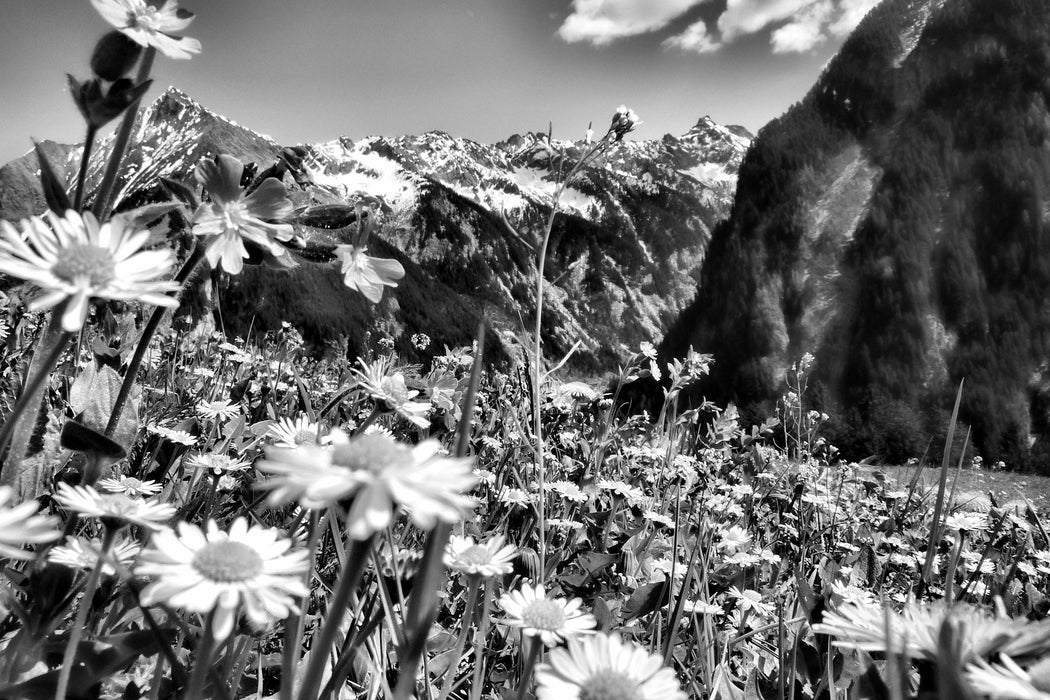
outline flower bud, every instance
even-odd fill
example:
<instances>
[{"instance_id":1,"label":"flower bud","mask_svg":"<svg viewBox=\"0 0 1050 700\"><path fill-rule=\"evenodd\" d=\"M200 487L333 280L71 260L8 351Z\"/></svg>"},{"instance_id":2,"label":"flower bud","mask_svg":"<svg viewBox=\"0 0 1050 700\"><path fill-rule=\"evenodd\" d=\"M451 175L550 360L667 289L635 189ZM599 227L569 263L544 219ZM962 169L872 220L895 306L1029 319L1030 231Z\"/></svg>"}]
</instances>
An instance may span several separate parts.
<instances>
[{"instance_id":1,"label":"flower bud","mask_svg":"<svg viewBox=\"0 0 1050 700\"><path fill-rule=\"evenodd\" d=\"M100 78L107 81L115 81L126 76L137 62L142 52L142 47L121 32L114 30L104 35L97 43L91 58L91 67L94 73Z\"/></svg>"},{"instance_id":2,"label":"flower bud","mask_svg":"<svg viewBox=\"0 0 1050 700\"><path fill-rule=\"evenodd\" d=\"M609 131L615 135L615 140L619 141L623 139L624 135L634 130L636 126L642 123L635 112L622 104L616 111L612 120Z\"/></svg>"}]
</instances>

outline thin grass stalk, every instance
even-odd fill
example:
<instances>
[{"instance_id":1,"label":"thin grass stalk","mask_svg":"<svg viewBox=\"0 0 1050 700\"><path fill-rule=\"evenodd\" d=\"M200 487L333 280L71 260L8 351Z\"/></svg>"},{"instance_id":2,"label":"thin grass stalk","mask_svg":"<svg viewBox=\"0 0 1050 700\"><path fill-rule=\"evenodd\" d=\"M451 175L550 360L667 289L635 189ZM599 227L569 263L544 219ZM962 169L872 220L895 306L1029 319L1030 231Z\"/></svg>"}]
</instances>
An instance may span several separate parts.
<instances>
[{"instance_id":1,"label":"thin grass stalk","mask_svg":"<svg viewBox=\"0 0 1050 700\"><path fill-rule=\"evenodd\" d=\"M419 576L414 585L406 616L407 640L399 658L399 678L394 693L395 700L409 700L414 692L416 671L425 650L425 643L432 623L437 614L438 600L436 593L442 580L444 552L451 535L451 525L440 523L429 533ZM454 456L461 458L468 456L475 403L480 384L485 336L487 325L484 320L478 325L475 356L468 386L462 405Z\"/></svg>"},{"instance_id":2,"label":"thin grass stalk","mask_svg":"<svg viewBox=\"0 0 1050 700\"><path fill-rule=\"evenodd\" d=\"M159 305L154 310L146 324L135 351L130 361L119 391L114 403L105 431L106 437L112 437L119 423L124 408L150 343L168 308ZM193 273L205 256L205 248L195 240L194 248L184 264L174 279L182 286L177 294L182 294L186 281Z\"/></svg>"},{"instance_id":3,"label":"thin grass stalk","mask_svg":"<svg viewBox=\"0 0 1050 700\"><path fill-rule=\"evenodd\" d=\"M529 649L524 661L515 700L523 700L527 696L527 692L532 683L533 669L543 647L543 643L539 637L526 637L523 632L522 649L527 645Z\"/></svg>"},{"instance_id":4,"label":"thin grass stalk","mask_svg":"<svg viewBox=\"0 0 1050 700\"><path fill-rule=\"evenodd\" d=\"M455 682L459 663L469 631L473 624L474 613L477 606L478 595L481 583L481 576L475 574L468 576L468 586L463 621L444 680L436 700L446 700Z\"/></svg>"},{"instance_id":5,"label":"thin grass stalk","mask_svg":"<svg viewBox=\"0 0 1050 700\"><path fill-rule=\"evenodd\" d=\"M83 634L91 604L100 581L106 558L116 537L117 529L106 526L101 547L101 551L88 578L80 606L73 624L70 630L70 636L65 649L55 692L55 700L64 700L67 696L67 691L75 659L77 649Z\"/></svg>"},{"instance_id":6,"label":"thin grass stalk","mask_svg":"<svg viewBox=\"0 0 1050 700\"><path fill-rule=\"evenodd\" d=\"M195 661L191 676L183 697L196 700L203 697L203 692L216 646L216 642L213 628L214 612L209 613L205 621L202 637L197 647L195 655Z\"/></svg>"},{"instance_id":7,"label":"thin grass stalk","mask_svg":"<svg viewBox=\"0 0 1050 700\"><path fill-rule=\"evenodd\" d=\"M940 539L941 525L947 482L948 469L964 384L964 380L961 379L951 418L942 460L941 472L925 560L921 576L920 585L928 586L930 582L930 575L936 551L936 546Z\"/></svg>"},{"instance_id":8,"label":"thin grass stalk","mask_svg":"<svg viewBox=\"0 0 1050 700\"><path fill-rule=\"evenodd\" d=\"M126 110L114 138L112 150L99 189L96 193L92 208L93 213L99 221L103 221L110 208L111 201L114 195L116 182L120 166L128 146L131 133L142 97L140 95ZM135 84L140 85L149 78L156 52L155 46L148 46L145 51L141 60Z\"/></svg>"},{"instance_id":9,"label":"thin grass stalk","mask_svg":"<svg viewBox=\"0 0 1050 700\"><path fill-rule=\"evenodd\" d=\"M90 159L92 152L98 129L94 124L89 123L86 130L84 149L82 155L75 188L73 208L79 213L82 210L85 181Z\"/></svg>"},{"instance_id":10,"label":"thin grass stalk","mask_svg":"<svg viewBox=\"0 0 1050 700\"><path fill-rule=\"evenodd\" d=\"M485 579L481 617L475 632L474 643L475 659L470 696L470 700L480 700L486 662L485 645L490 620L489 613L492 596L492 579Z\"/></svg>"},{"instance_id":11,"label":"thin grass stalk","mask_svg":"<svg viewBox=\"0 0 1050 700\"><path fill-rule=\"evenodd\" d=\"M302 602L302 610L293 613L285 621L285 629L284 646L282 650L280 700L293 700L294 692L295 668L299 660L298 656L305 623L303 615L309 601L309 592ZM324 522L329 517L326 511L322 516L312 511L310 523L307 550L314 555L310 557L305 579L306 586L308 590L315 570L318 543L324 531Z\"/></svg>"}]
</instances>

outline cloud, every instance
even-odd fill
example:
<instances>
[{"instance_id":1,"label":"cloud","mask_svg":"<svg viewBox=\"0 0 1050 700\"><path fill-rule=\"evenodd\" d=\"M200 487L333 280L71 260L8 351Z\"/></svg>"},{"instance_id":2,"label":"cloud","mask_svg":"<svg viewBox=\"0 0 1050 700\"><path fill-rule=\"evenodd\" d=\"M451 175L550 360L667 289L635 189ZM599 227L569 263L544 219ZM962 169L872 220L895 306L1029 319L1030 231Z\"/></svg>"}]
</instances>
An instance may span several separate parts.
<instances>
[{"instance_id":1,"label":"cloud","mask_svg":"<svg viewBox=\"0 0 1050 700\"><path fill-rule=\"evenodd\" d=\"M665 39L661 44L666 48L675 48L690 52L700 53L702 54L716 52L722 45L709 33L706 23L702 20L692 24L679 34Z\"/></svg>"},{"instance_id":2,"label":"cloud","mask_svg":"<svg viewBox=\"0 0 1050 700\"><path fill-rule=\"evenodd\" d=\"M663 46L701 53L711 53L724 45L753 34L770 30L770 44L774 53L807 52L828 39L841 39L850 33L879 0L727 0L726 8L717 19L718 38L714 37L703 21L696 22L680 33L664 40Z\"/></svg>"},{"instance_id":3,"label":"cloud","mask_svg":"<svg viewBox=\"0 0 1050 700\"><path fill-rule=\"evenodd\" d=\"M607 45L618 39L648 33L662 28L691 9L709 0L572 0L572 11L557 31L558 35L567 42L588 42L595 45Z\"/></svg>"}]
</instances>

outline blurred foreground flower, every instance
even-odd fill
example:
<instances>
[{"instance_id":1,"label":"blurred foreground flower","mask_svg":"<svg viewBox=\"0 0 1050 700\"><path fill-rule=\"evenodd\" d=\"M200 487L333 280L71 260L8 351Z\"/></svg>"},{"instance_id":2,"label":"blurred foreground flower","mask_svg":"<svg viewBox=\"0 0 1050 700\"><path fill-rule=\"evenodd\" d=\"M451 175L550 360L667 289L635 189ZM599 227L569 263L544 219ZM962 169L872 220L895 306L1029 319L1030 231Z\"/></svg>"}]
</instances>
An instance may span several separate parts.
<instances>
[{"instance_id":1,"label":"blurred foreground flower","mask_svg":"<svg viewBox=\"0 0 1050 700\"><path fill-rule=\"evenodd\" d=\"M587 638L570 640L567 648L552 650L548 664L540 664L536 670L537 700L588 700L592 698L610 698L636 700L687 700L673 670L664 666L660 657L648 653L643 647L624 641L617 635L598 634Z\"/></svg>"},{"instance_id":2,"label":"blurred foreground flower","mask_svg":"<svg viewBox=\"0 0 1050 700\"><path fill-rule=\"evenodd\" d=\"M1002 664L993 665L981 660L967 668L966 676L973 689L982 695L990 698L1006 700L1050 700L1050 657L1041 660L1028 669L1023 669L1007 655L1001 655Z\"/></svg>"},{"instance_id":3,"label":"blurred foreground flower","mask_svg":"<svg viewBox=\"0 0 1050 700\"><path fill-rule=\"evenodd\" d=\"M382 298L384 286L397 287L397 281L405 277L405 270L397 260L373 257L366 254L366 248L344 244L336 247L336 253L342 257L341 271L344 276L344 284L351 289L359 292L372 303L378 303Z\"/></svg>"},{"instance_id":4,"label":"blurred foreground flower","mask_svg":"<svg viewBox=\"0 0 1050 700\"><path fill-rule=\"evenodd\" d=\"M520 590L512 592L501 597L498 602L508 616L503 620L508 625L521 628L524 635L538 637L548 647L555 646L561 641L593 630L596 625L596 619L592 614L579 611L583 601L579 598L568 600L560 598L547 598L542 584L531 586L525 582Z\"/></svg>"},{"instance_id":5,"label":"blurred foreground flower","mask_svg":"<svg viewBox=\"0 0 1050 700\"><path fill-rule=\"evenodd\" d=\"M0 271L36 285L44 292L30 303L29 308L34 311L53 307L62 302L68 302L62 317L62 327L67 333L80 330L88 315L88 301L92 298L144 302L160 306L175 307L180 302L166 293L178 291L179 285L174 281L157 279L169 272L175 256L169 249L141 251L149 236L147 229L136 230L128 226L127 219L120 217L101 225L89 211L82 215L70 210L60 217L51 212L47 213L50 228L39 216L23 220L21 235L8 221L0 222Z\"/></svg>"},{"instance_id":6,"label":"blurred foreground flower","mask_svg":"<svg viewBox=\"0 0 1050 700\"><path fill-rule=\"evenodd\" d=\"M208 521L206 533L194 525L183 522L178 523L178 534L169 529L156 534L149 549L143 551L134 573L155 578L141 593L143 605L164 603L204 615L214 611L213 632L217 640L225 640L232 631L237 611L242 608L250 623L265 627L270 617L283 619L298 609L292 596L306 596L309 592L302 579L307 569L310 552L306 550L291 551L292 539L278 538L278 529L249 526L244 518L237 518L230 526L229 533L219 531L214 521Z\"/></svg>"},{"instance_id":7,"label":"blurred foreground flower","mask_svg":"<svg viewBox=\"0 0 1050 700\"><path fill-rule=\"evenodd\" d=\"M201 43L194 38L174 36L172 32L179 32L186 28L192 21L194 14L178 7L176 0L169 0L158 8L142 0L91 0L92 4L104 19L131 39L142 46L152 46L168 57L174 59L188 59L201 51Z\"/></svg>"},{"instance_id":8,"label":"blurred foreground flower","mask_svg":"<svg viewBox=\"0 0 1050 700\"><path fill-rule=\"evenodd\" d=\"M513 568L512 560L517 556L517 548L512 544L506 544L505 536L497 535L484 544L475 544L473 538L452 535L446 550L444 561L451 569L464 574L481 576L486 578L511 572Z\"/></svg>"},{"instance_id":9,"label":"blurred foreground flower","mask_svg":"<svg viewBox=\"0 0 1050 700\"><path fill-rule=\"evenodd\" d=\"M14 494L13 488L4 485L0 489L0 556L23 560L29 560L35 557L34 553L23 549L23 544L45 543L61 538L61 532L58 528L58 520L50 516L36 515L40 503L34 500L30 500L12 507L8 505Z\"/></svg>"},{"instance_id":10,"label":"blurred foreground flower","mask_svg":"<svg viewBox=\"0 0 1050 700\"><path fill-rule=\"evenodd\" d=\"M332 430L332 448L305 444L295 449L267 448L265 458L255 465L260 472L274 475L258 487L272 491L267 502L274 505L294 500L308 508L329 507L352 496L346 524L348 536L361 541L390 525L398 508L404 508L415 525L424 530L432 529L437 522L456 522L474 507L474 500L463 494L477 482L468 459L439 456L440 444L434 440L426 440L414 446L404 445L381 433L366 434L349 438L342 430Z\"/></svg>"},{"instance_id":11,"label":"blurred foreground flower","mask_svg":"<svg viewBox=\"0 0 1050 700\"><path fill-rule=\"evenodd\" d=\"M277 258L289 254L279 242L293 238L293 228L288 224L269 223L264 220L282 220L292 213L292 206L283 183L275 177L266 178L250 195L240 186L244 165L235 157L223 154L211 159L203 159L195 170L195 180L207 189L211 200L199 206L193 217L193 233L206 239L205 257L213 268L220 266L229 274L237 275L243 270L243 259L251 256L245 242L252 243Z\"/></svg>"}]
</instances>

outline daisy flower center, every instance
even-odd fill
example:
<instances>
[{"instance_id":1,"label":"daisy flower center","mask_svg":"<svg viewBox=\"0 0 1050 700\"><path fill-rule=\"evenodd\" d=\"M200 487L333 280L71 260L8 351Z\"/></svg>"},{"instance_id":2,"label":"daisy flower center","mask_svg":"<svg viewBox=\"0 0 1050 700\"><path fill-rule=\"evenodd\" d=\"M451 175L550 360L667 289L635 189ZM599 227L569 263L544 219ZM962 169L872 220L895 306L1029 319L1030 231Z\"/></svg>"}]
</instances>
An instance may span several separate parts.
<instances>
[{"instance_id":1,"label":"daisy flower center","mask_svg":"<svg viewBox=\"0 0 1050 700\"><path fill-rule=\"evenodd\" d=\"M227 229L232 229L239 230L248 222L250 215L244 202L239 200L223 203L222 208L223 221Z\"/></svg>"},{"instance_id":2,"label":"daisy flower center","mask_svg":"<svg viewBox=\"0 0 1050 700\"><path fill-rule=\"evenodd\" d=\"M539 599L528 604L522 611L521 618L526 626L536 629L554 631L561 630L566 620L563 607L553 600Z\"/></svg>"},{"instance_id":3,"label":"daisy flower center","mask_svg":"<svg viewBox=\"0 0 1050 700\"><path fill-rule=\"evenodd\" d=\"M115 278L115 264L112 253L107 248L83 243L76 243L61 250L62 256L52 267L51 272L58 278L66 282L77 284L87 279L93 287L103 287Z\"/></svg>"},{"instance_id":4,"label":"daisy flower center","mask_svg":"<svg viewBox=\"0 0 1050 700\"><path fill-rule=\"evenodd\" d=\"M383 436L375 435L364 435L339 449L333 461L337 464L355 471L365 471L377 474L381 473L388 467L397 463L411 461L411 452L409 448Z\"/></svg>"},{"instance_id":5,"label":"daisy flower center","mask_svg":"<svg viewBox=\"0 0 1050 700\"><path fill-rule=\"evenodd\" d=\"M492 563L492 556L490 551L486 547L479 545L472 545L464 550L458 557L459 561L465 565L486 565Z\"/></svg>"},{"instance_id":6,"label":"daisy flower center","mask_svg":"<svg viewBox=\"0 0 1050 700\"><path fill-rule=\"evenodd\" d=\"M240 582L251 580L263 570L263 561L260 555L251 547L243 543L234 541L222 541L210 543L194 555L192 562L193 567L206 578L212 581L225 583Z\"/></svg>"},{"instance_id":7,"label":"daisy flower center","mask_svg":"<svg viewBox=\"0 0 1050 700\"><path fill-rule=\"evenodd\" d=\"M315 432L306 430L296 432L293 439L296 445L311 444L315 444L317 439L317 435Z\"/></svg>"},{"instance_id":8,"label":"daisy flower center","mask_svg":"<svg viewBox=\"0 0 1050 700\"><path fill-rule=\"evenodd\" d=\"M643 700L644 696L638 692L637 684L632 681L624 674L607 669L603 669L602 673L591 677L581 688L578 696L580 700Z\"/></svg>"},{"instance_id":9,"label":"daisy flower center","mask_svg":"<svg viewBox=\"0 0 1050 700\"><path fill-rule=\"evenodd\" d=\"M100 495L98 502L99 509L115 517L132 516L137 515L140 509L140 503L121 493Z\"/></svg>"}]
</instances>

